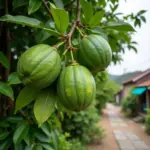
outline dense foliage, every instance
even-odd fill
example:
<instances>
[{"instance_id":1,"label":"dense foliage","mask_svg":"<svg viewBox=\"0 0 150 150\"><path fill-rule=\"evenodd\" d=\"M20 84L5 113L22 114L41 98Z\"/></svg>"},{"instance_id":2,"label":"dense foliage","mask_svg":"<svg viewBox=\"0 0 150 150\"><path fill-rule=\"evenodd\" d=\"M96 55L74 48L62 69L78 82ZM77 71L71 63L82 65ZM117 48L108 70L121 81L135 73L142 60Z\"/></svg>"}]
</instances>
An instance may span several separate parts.
<instances>
[{"instance_id":1,"label":"dense foliage","mask_svg":"<svg viewBox=\"0 0 150 150\"><path fill-rule=\"evenodd\" d=\"M137 113L137 96L135 95L130 94L129 96L125 97L122 101L122 108L124 112L125 112L127 116L132 117L136 115Z\"/></svg>"},{"instance_id":2,"label":"dense foliage","mask_svg":"<svg viewBox=\"0 0 150 150\"><path fill-rule=\"evenodd\" d=\"M147 114L145 120L145 128L147 133L150 134L150 109L147 109Z\"/></svg>"},{"instance_id":3,"label":"dense foliage","mask_svg":"<svg viewBox=\"0 0 150 150\"><path fill-rule=\"evenodd\" d=\"M120 86L116 84L113 80L110 80L107 72L105 71L101 72L99 72L96 76L95 78L96 82L97 91L96 92L96 107L101 114L103 108L105 108L107 102L113 102L114 100L114 95L120 90Z\"/></svg>"},{"instance_id":4,"label":"dense foliage","mask_svg":"<svg viewBox=\"0 0 150 150\"><path fill-rule=\"evenodd\" d=\"M73 138L73 137L76 138L81 139L79 140L83 142L81 143L90 143L94 141L98 141L102 139L105 134L104 133L103 129L100 128L98 124L98 123L100 119L97 111L98 111L97 109L93 107L93 106L88 109L80 112L78 113L75 112L73 113L71 118L68 118L64 119L63 123L63 130L70 133L70 137Z\"/></svg>"},{"instance_id":5,"label":"dense foliage","mask_svg":"<svg viewBox=\"0 0 150 150\"><path fill-rule=\"evenodd\" d=\"M74 141L74 136L84 142L88 142L95 138L102 137L103 133L95 127L99 119L95 108L83 111L79 113L71 112L67 110L59 103L60 96L59 99L56 91L57 87L57 75L52 81L56 79L51 86L46 89L38 90L28 86L24 87L21 75L25 75L29 84L32 80L37 85L38 79L42 81L48 78L44 78L43 75L48 70L43 67L38 74L36 72L43 61L47 67L48 62L46 54L42 50L40 54L32 55L31 59L23 59L23 63L18 65L20 70L16 72L18 60L22 54L28 51L30 47L41 44L45 44L56 50L61 59L61 68L65 67L69 64L75 64L75 60L78 61L78 56L79 44L83 38L85 38L90 34L95 34L102 37L110 46L112 51L112 60L115 64L121 61L120 53L125 51L125 49L137 51L135 46L136 42L132 40L131 36L135 30L128 22L130 20L136 26L141 26L142 23L147 21L144 16L145 11L141 10L136 14L132 14L124 15L116 12L119 5L119 0L105 0L99 1L95 0L91 1L81 0L40 0L2 0L0 3L0 30L0 96L0 115L4 117L0 123L0 150L15 149L15 150L30 149L37 149L72 150L75 144L78 150L82 149L82 144L78 139ZM99 96L99 93L101 88L97 82L97 102L99 101L98 107L101 109L101 100L112 99L112 93L108 96L111 91L109 87L111 83L110 81ZM73 117L68 119L69 118L64 117L64 122L68 122L68 125L72 125L72 121L76 120L74 129L68 131L71 137L64 133L64 125L61 131L61 119L65 111L68 115L73 113ZM56 68L52 67L52 75L57 67L59 73L58 65ZM42 56L42 52L45 55L37 61L34 60ZM50 85L50 83L45 82L46 86L42 86L42 88ZM90 94L91 91L91 87L87 89ZM87 124L90 120L91 128ZM82 118L79 123L77 123L79 118ZM31 74L35 72L33 79ZM102 55L104 61L106 56ZM54 62L57 62L56 58L54 57ZM103 67L103 69L109 64L107 64ZM76 131L81 133L72 133ZM67 142L69 138L71 142ZM90 113L94 114L92 117ZM96 135L100 132L99 136ZM102 76L101 80L104 80ZM75 75L79 78L80 76Z\"/></svg>"},{"instance_id":6,"label":"dense foliage","mask_svg":"<svg viewBox=\"0 0 150 150\"><path fill-rule=\"evenodd\" d=\"M56 116L51 117L51 120L49 120L46 122L39 128L30 120L25 120L23 117L19 116L12 116L0 121L0 136L1 134L0 142L1 140L0 149L2 150L7 149L10 147L12 147L12 149L19 150L34 150L43 149L48 150L52 149L59 150L70 150L72 146L71 143L67 142L66 138L69 136L66 132L66 134L62 134L60 131L60 127L58 126L58 122L59 122L56 118ZM14 143L15 144L11 146L12 143Z\"/></svg>"}]
</instances>

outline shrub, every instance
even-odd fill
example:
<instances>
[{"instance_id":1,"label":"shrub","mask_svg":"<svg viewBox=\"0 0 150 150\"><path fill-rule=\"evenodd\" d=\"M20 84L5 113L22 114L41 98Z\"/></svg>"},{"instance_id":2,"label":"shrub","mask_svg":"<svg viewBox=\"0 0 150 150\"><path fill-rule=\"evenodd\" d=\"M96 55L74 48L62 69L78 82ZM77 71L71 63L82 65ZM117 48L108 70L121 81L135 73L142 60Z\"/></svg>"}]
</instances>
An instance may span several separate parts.
<instances>
[{"instance_id":1,"label":"shrub","mask_svg":"<svg viewBox=\"0 0 150 150\"><path fill-rule=\"evenodd\" d=\"M91 150L84 147L79 139L73 139L70 141L71 145L72 145L70 150Z\"/></svg>"},{"instance_id":2,"label":"shrub","mask_svg":"<svg viewBox=\"0 0 150 150\"><path fill-rule=\"evenodd\" d=\"M145 125L146 131L149 135L150 133L150 109L147 109L147 114L145 118Z\"/></svg>"},{"instance_id":3,"label":"shrub","mask_svg":"<svg viewBox=\"0 0 150 150\"><path fill-rule=\"evenodd\" d=\"M40 127L36 126L38 125L33 124L33 119L32 121L27 120L20 116L11 116L13 117L8 117L4 119L6 120L0 120L0 136L1 134L0 141L0 150L6 150L10 149L21 150L25 149L23 150L31 149L29 150L38 149L52 149L67 150L71 150L72 145L71 142L67 141L67 137L70 135L67 133L63 134L60 130L56 125L56 119L53 120L53 123L51 122L52 120L49 120L46 122Z\"/></svg>"},{"instance_id":4,"label":"shrub","mask_svg":"<svg viewBox=\"0 0 150 150\"><path fill-rule=\"evenodd\" d=\"M137 103L136 96L134 95L130 95L128 96L122 100L122 108L126 115L126 116L131 117L135 116L137 112L136 108L137 110Z\"/></svg>"},{"instance_id":5,"label":"shrub","mask_svg":"<svg viewBox=\"0 0 150 150\"><path fill-rule=\"evenodd\" d=\"M93 141L102 139L104 135L104 131L101 129L100 128L97 123L99 122L100 118L97 112L97 109L93 107L92 107L88 109L80 112L79 113L73 112L72 117L70 118L66 116L62 124L63 124L63 130L70 133L70 138L78 138L83 144L92 142Z\"/></svg>"}]
</instances>

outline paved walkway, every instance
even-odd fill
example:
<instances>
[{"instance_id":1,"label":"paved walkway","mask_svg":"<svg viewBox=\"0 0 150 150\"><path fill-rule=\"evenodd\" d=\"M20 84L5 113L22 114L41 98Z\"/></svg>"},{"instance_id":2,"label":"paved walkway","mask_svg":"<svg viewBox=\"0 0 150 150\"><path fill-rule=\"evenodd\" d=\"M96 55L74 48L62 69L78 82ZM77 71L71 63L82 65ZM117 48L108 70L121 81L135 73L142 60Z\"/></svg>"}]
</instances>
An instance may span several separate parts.
<instances>
[{"instance_id":1,"label":"paved walkway","mask_svg":"<svg viewBox=\"0 0 150 150\"><path fill-rule=\"evenodd\" d=\"M108 104L107 109L104 110L104 113L102 123L101 121L100 125L105 128L107 134L101 144L90 146L92 150L150 150L150 136L147 135L144 130L141 124L138 124L131 120L126 118L122 115L119 107L114 106L110 104Z\"/></svg>"}]
</instances>

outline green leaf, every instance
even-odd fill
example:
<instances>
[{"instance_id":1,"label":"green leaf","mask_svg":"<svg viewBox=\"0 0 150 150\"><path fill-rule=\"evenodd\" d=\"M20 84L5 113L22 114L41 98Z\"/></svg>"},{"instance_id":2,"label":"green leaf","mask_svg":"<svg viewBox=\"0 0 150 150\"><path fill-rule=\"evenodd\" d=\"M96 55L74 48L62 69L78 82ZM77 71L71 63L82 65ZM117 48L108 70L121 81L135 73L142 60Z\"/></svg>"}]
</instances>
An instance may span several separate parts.
<instances>
[{"instance_id":1,"label":"green leaf","mask_svg":"<svg viewBox=\"0 0 150 150\"><path fill-rule=\"evenodd\" d=\"M7 138L9 134L9 132L7 131L3 131L3 133L0 133L0 140L3 140Z\"/></svg>"},{"instance_id":2,"label":"green leaf","mask_svg":"<svg viewBox=\"0 0 150 150\"><path fill-rule=\"evenodd\" d=\"M47 123L49 122L45 122L45 124L44 122L40 128L49 138L51 135L51 129L49 124Z\"/></svg>"},{"instance_id":3,"label":"green leaf","mask_svg":"<svg viewBox=\"0 0 150 150\"><path fill-rule=\"evenodd\" d=\"M39 131L37 132L34 133L34 134L37 139L41 142L49 143L50 141L50 137L46 136L41 130L41 132Z\"/></svg>"},{"instance_id":4,"label":"green leaf","mask_svg":"<svg viewBox=\"0 0 150 150\"><path fill-rule=\"evenodd\" d=\"M54 131L52 131L51 134L52 134L53 146L55 150L59 150L58 144L59 146L59 141L58 137Z\"/></svg>"},{"instance_id":5,"label":"green leaf","mask_svg":"<svg viewBox=\"0 0 150 150\"><path fill-rule=\"evenodd\" d=\"M13 4L13 9L18 8L16 7L20 7L28 4L28 0L13 0L12 6Z\"/></svg>"},{"instance_id":6,"label":"green leaf","mask_svg":"<svg viewBox=\"0 0 150 150\"><path fill-rule=\"evenodd\" d=\"M15 144L19 144L25 137L28 133L29 129L29 124L28 123L24 121L17 129L14 133L13 137L13 141Z\"/></svg>"},{"instance_id":7,"label":"green leaf","mask_svg":"<svg viewBox=\"0 0 150 150\"><path fill-rule=\"evenodd\" d=\"M146 23L146 18L143 16L139 17L143 20L142 21Z\"/></svg>"},{"instance_id":8,"label":"green leaf","mask_svg":"<svg viewBox=\"0 0 150 150\"><path fill-rule=\"evenodd\" d=\"M108 22L106 26L104 28L114 29L114 30L126 32L130 31L133 32L135 31L133 27L129 24L121 21L117 21L119 22Z\"/></svg>"},{"instance_id":9,"label":"green leaf","mask_svg":"<svg viewBox=\"0 0 150 150\"><path fill-rule=\"evenodd\" d=\"M56 6L57 7L63 9L64 9L64 6L62 0L53 0Z\"/></svg>"},{"instance_id":10,"label":"green leaf","mask_svg":"<svg viewBox=\"0 0 150 150\"><path fill-rule=\"evenodd\" d=\"M113 52L116 52L117 48L116 50L117 43L117 40L114 38L109 38L109 43L111 48Z\"/></svg>"},{"instance_id":11,"label":"green leaf","mask_svg":"<svg viewBox=\"0 0 150 150\"><path fill-rule=\"evenodd\" d=\"M28 14L30 15L32 13L36 12L40 7L42 3L42 0L29 0Z\"/></svg>"},{"instance_id":12,"label":"green leaf","mask_svg":"<svg viewBox=\"0 0 150 150\"><path fill-rule=\"evenodd\" d=\"M5 128L10 126L10 124L6 121L4 121L0 120L0 128Z\"/></svg>"},{"instance_id":13,"label":"green leaf","mask_svg":"<svg viewBox=\"0 0 150 150\"><path fill-rule=\"evenodd\" d=\"M31 150L30 146L28 144L25 148L25 150Z\"/></svg>"},{"instance_id":14,"label":"green leaf","mask_svg":"<svg viewBox=\"0 0 150 150\"><path fill-rule=\"evenodd\" d=\"M8 83L9 85L14 84L20 84L21 82L19 78L19 76L17 72L14 72L10 74L8 78Z\"/></svg>"},{"instance_id":15,"label":"green leaf","mask_svg":"<svg viewBox=\"0 0 150 150\"><path fill-rule=\"evenodd\" d=\"M38 20L37 19L24 16L20 16L22 15L18 16L6 15L2 17L1 16L0 21L4 21L18 24L24 25L35 28L39 28L42 29L55 36L59 36L61 34L56 31L45 27L44 27L43 23Z\"/></svg>"},{"instance_id":16,"label":"green leaf","mask_svg":"<svg viewBox=\"0 0 150 150\"><path fill-rule=\"evenodd\" d=\"M14 150L24 150L24 144L22 143L18 144L17 145L16 143L15 148Z\"/></svg>"},{"instance_id":17,"label":"green leaf","mask_svg":"<svg viewBox=\"0 0 150 150\"><path fill-rule=\"evenodd\" d=\"M69 19L68 12L62 9L56 8L55 9L54 5L50 4L51 6L51 12L55 22L57 29L62 33L64 33L66 31L69 24Z\"/></svg>"},{"instance_id":18,"label":"green leaf","mask_svg":"<svg viewBox=\"0 0 150 150\"><path fill-rule=\"evenodd\" d=\"M4 53L0 51L0 62L5 68L9 68L9 63L7 57L3 54Z\"/></svg>"},{"instance_id":19,"label":"green leaf","mask_svg":"<svg viewBox=\"0 0 150 150\"><path fill-rule=\"evenodd\" d=\"M8 149L12 143L12 138L11 137L9 138L8 139L1 142L0 145L0 150L8 150Z\"/></svg>"},{"instance_id":20,"label":"green leaf","mask_svg":"<svg viewBox=\"0 0 150 150\"><path fill-rule=\"evenodd\" d=\"M137 48L135 46L131 45L130 48L133 49L137 54Z\"/></svg>"},{"instance_id":21,"label":"green leaf","mask_svg":"<svg viewBox=\"0 0 150 150\"><path fill-rule=\"evenodd\" d=\"M6 83L0 82L0 93L1 93L9 97L13 100L14 100L14 94L12 88Z\"/></svg>"},{"instance_id":22,"label":"green leaf","mask_svg":"<svg viewBox=\"0 0 150 150\"><path fill-rule=\"evenodd\" d=\"M101 36L106 40L108 41L108 37L104 30L100 27L96 26L98 27L94 27L91 31L91 33L100 35Z\"/></svg>"},{"instance_id":23,"label":"green leaf","mask_svg":"<svg viewBox=\"0 0 150 150\"><path fill-rule=\"evenodd\" d=\"M102 19L104 15L104 11L100 11L98 12L91 18L90 23L89 22L90 27L96 26L100 24L100 22Z\"/></svg>"},{"instance_id":24,"label":"green leaf","mask_svg":"<svg viewBox=\"0 0 150 150\"><path fill-rule=\"evenodd\" d=\"M24 120L24 118L22 117L14 116L12 117L8 117L7 120L9 123L13 123L16 124Z\"/></svg>"},{"instance_id":25,"label":"green leaf","mask_svg":"<svg viewBox=\"0 0 150 150\"><path fill-rule=\"evenodd\" d=\"M49 90L44 90L39 93L36 99L36 101L34 105L34 114L37 121L40 127L47 119L48 119L54 110L56 99L56 98L52 92L48 89Z\"/></svg>"},{"instance_id":26,"label":"green leaf","mask_svg":"<svg viewBox=\"0 0 150 150\"><path fill-rule=\"evenodd\" d=\"M34 128L36 127L31 125L28 133L24 138L24 142L28 145L30 145L31 148L35 146L34 145L33 143L35 143L35 135L34 134L37 129L38 128Z\"/></svg>"},{"instance_id":27,"label":"green leaf","mask_svg":"<svg viewBox=\"0 0 150 150\"><path fill-rule=\"evenodd\" d=\"M42 30L42 31L37 32L35 37L37 42L37 43L41 43L47 39L52 36L52 35L47 32Z\"/></svg>"},{"instance_id":28,"label":"green leaf","mask_svg":"<svg viewBox=\"0 0 150 150\"><path fill-rule=\"evenodd\" d=\"M90 2L86 2L85 0L81 0L82 10L83 8L83 15L84 13L86 23L88 24L93 16L93 10L92 3Z\"/></svg>"},{"instance_id":29,"label":"green leaf","mask_svg":"<svg viewBox=\"0 0 150 150\"><path fill-rule=\"evenodd\" d=\"M29 104L36 98L36 94L38 91L37 90L33 88L32 88L27 87L23 88L21 92L19 94L16 101L15 108L15 113L22 108Z\"/></svg>"},{"instance_id":30,"label":"green leaf","mask_svg":"<svg viewBox=\"0 0 150 150\"><path fill-rule=\"evenodd\" d=\"M147 10L142 10L138 12L138 15L141 15L147 12Z\"/></svg>"},{"instance_id":31,"label":"green leaf","mask_svg":"<svg viewBox=\"0 0 150 150\"><path fill-rule=\"evenodd\" d=\"M117 9L119 5L117 4L113 7L112 11L115 12Z\"/></svg>"},{"instance_id":32,"label":"green leaf","mask_svg":"<svg viewBox=\"0 0 150 150\"><path fill-rule=\"evenodd\" d=\"M42 146L38 145L40 146L36 146L34 150L43 150Z\"/></svg>"},{"instance_id":33,"label":"green leaf","mask_svg":"<svg viewBox=\"0 0 150 150\"><path fill-rule=\"evenodd\" d=\"M28 26L32 27L41 28L39 27L43 26L42 22L39 21L39 20L32 18L31 18L24 16L19 16L21 15L18 16L6 15L2 17L1 16L0 21L5 21L14 23Z\"/></svg>"},{"instance_id":34,"label":"green leaf","mask_svg":"<svg viewBox=\"0 0 150 150\"><path fill-rule=\"evenodd\" d=\"M41 144L42 146L45 150L54 150L50 144L43 143Z\"/></svg>"}]
</instances>

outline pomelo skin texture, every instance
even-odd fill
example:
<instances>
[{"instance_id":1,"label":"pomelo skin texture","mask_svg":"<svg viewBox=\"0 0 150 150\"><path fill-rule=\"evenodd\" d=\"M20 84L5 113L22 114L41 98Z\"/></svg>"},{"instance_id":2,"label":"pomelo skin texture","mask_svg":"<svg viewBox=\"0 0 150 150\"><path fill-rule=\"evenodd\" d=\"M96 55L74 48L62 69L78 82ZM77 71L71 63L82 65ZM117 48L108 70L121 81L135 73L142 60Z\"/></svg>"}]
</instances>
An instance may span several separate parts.
<instances>
[{"instance_id":1,"label":"pomelo skin texture","mask_svg":"<svg viewBox=\"0 0 150 150\"><path fill-rule=\"evenodd\" d=\"M51 47L48 45L43 44L39 44L30 48L22 54L18 62L17 67L17 71L19 74L21 80L24 84L24 85L35 88L40 89L44 88L52 84L53 81L55 80L59 73L61 68L61 62L60 57L55 48Z\"/></svg>"},{"instance_id":2,"label":"pomelo skin texture","mask_svg":"<svg viewBox=\"0 0 150 150\"><path fill-rule=\"evenodd\" d=\"M59 101L63 106L69 110L75 111L79 111L87 108L92 102L95 97L95 93L96 89L95 85L95 81L92 75L89 71L88 69L83 66L77 64L75 65L71 65L63 69L60 75L58 82L57 90L59 97Z\"/></svg>"},{"instance_id":3,"label":"pomelo skin texture","mask_svg":"<svg viewBox=\"0 0 150 150\"><path fill-rule=\"evenodd\" d=\"M96 72L97 72L105 70L105 68L107 68L110 63L112 59L112 52L110 47L107 41L102 37L98 35L97 35L92 34L88 36L81 40L79 47L79 49L78 53L79 53L78 57L80 64L84 65L85 66L91 70L89 71Z\"/></svg>"}]
</instances>

